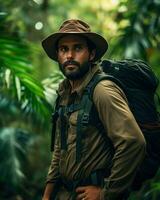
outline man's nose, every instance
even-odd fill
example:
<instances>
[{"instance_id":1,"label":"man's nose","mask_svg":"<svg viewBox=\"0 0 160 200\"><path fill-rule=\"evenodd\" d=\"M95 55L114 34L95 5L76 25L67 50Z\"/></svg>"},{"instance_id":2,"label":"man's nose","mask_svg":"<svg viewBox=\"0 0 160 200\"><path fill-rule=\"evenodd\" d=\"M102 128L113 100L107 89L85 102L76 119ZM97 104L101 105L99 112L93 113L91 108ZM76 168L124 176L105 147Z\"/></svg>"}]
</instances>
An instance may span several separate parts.
<instances>
[{"instance_id":1,"label":"man's nose","mask_svg":"<svg viewBox=\"0 0 160 200\"><path fill-rule=\"evenodd\" d=\"M73 50L68 50L66 57L67 57L67 60L70 60L74 58L74 54Z\"/></svg>"}]
</instances>

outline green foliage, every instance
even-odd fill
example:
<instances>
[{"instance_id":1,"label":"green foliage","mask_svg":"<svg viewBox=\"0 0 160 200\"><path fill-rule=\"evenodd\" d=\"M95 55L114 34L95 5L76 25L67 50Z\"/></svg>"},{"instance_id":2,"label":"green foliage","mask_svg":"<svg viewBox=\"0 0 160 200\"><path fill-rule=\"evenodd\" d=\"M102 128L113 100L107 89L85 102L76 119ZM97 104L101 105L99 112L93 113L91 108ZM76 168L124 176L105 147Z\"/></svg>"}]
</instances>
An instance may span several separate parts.
<instances>
[{"instance_id":1,"label":"green foliage","mask_svg":"<svg viewBox=\"0 0 160 200\"><path fill-rule=\"evenodd\" d=\"M56 92L58 88L58 84L61 82L64 77L63 77L62 73L58 72L60 71L55 71L54 74L52 74L47 78L42 81L42 83L45 89L45 93L47 101L52 105L54 105L57 95Z\"/></svg>"},{"instance_id":2,"label":"green foliage","mask_svg":"<svg viewBox=\"0 0 160 200\"><path fill-rule=\"evenodd\" d=\"M8 95L16 100L21 103L21 107L20 107L22 111L28 114L32 114L36 115L38 119L44 121L49 114L48 109L49 109L49 105L46 101L44 93L44 89L41 83L33 77L33 67L29 61L29 55L31 51L26 43L22 41L17 37L13 37L10 33L6 34L5 29L1 23L1 28L4 28L4 32L1 31L0 46L0 77L2 78L0 83L1 85L1 94ZM5 17L4 22L5 24Z\"/></svg>"},{"instance_id":3,"label":"green foliage","mask_svg":"<svg viewBox=\"0 0 160 200\"><path fill-rule=\"evenodd\" d=\"M160 171L159 171L154 179L146 181L147 182L143 185L142 189L136 192L132 192L131 195L130 195L128 200L159 200L160 196L160 185L159 181L160 175Z\"/></svg>"},{"instance_id":4,"label":"green foliage","mask_svg":"<svg viewBox=\"0 0 160 200\"><path fill-rule=\"evenodd\" d=\"M27 133L22 130L11 128L3 128L1 129L0 130L0 159L3 164L4 165L0 165L0 170L3 175L3 176L0 177L0 182L2 183L6 183L11 186L14 187L18 186L20 180L21 182L24 177L24 174L22 170L21 162L23 159L23 162L26 158L27 144L28 146L30 142L28 141L31 139L29 133Z\"/></svg>"},{"instance_id":5,"label":"green foliage","mask_svg":"<svg viewBox=\"0 0 160 200\"><path fill-rule=\"evenodd\" d=\"M8 29L9 25L12 21L9 16L1 12L0 15L0 76L0 126L0 160L1 158L0 172L4 175L0 177L0 186L3 192L0 193L0 198L9 200L10 198L15 197L19 194L20 195L29 196L29 192L25 188L28 183L27 178L28 180L26 166L29 166L28 156L30 144L35 140L35 133L32 132L31 129L39 133L43 131L44 125L48 128L49 120L48 120L52 106L47 102L43 86L33 75L34 69L30 61L32 49L30 47L29 43L24 40L14 28ZM24 129L20 129L21 126ZM30 131L30 133L26 132Z\"/></svg>"},{"instance_id":6,"label":"green foliage","mask_svg":"<svg viewBox=\"0 0 160 200\"><path fill-rule=\"evenodd\" d=\"M152 55L153 49L159 48L160 36L159 32L160 26L160 22L159 13L160 5L159 1L154 1L146 0L144 4L144 0L135 0L133 1L120 1L120 2L119 6L124 9L123 10L119 10L115 18L118 23L125 21L129 22L127 23L129 24L124 27L120 27L119 31L120 35L119 39L115 41L113 49L114 54L115 53L121 54L126 58L141 58L148 61Z\"/></svg>"}]
</instances>

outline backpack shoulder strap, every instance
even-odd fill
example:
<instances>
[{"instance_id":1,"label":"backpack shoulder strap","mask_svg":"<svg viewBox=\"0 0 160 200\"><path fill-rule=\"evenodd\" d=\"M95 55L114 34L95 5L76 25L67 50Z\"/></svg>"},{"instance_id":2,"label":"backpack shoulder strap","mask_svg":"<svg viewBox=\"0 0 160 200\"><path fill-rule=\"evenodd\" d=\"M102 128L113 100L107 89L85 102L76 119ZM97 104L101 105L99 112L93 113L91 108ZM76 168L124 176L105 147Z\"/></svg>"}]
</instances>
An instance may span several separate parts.
<instances>
[{"instance_id":1,"label":"backpack shoulder strap","mask_svg":"<svg viewBox=\"0 0 160 200\"><path fill-rule=\"evenodd\" d=\"M58 113L60 98L60 96L58 95L55 102L55 108L53 113L52 114L52 124L51 139L51 151L54 151L55 135L56 129L56 124L58 117L59 114Z\"/></svg>"},{"instance_id":2,"label":"backpack shoulder strap","mask_svg":"<svg viewBox=\"0 0 160 200\"><path fill-rule=\"evenodd\" d=\"M81 107L78 113L77 122L77 128L76 133L77 131L76 144L76 160L77 164L79 162L81 158L81 154L82 142L83 132L84 128L88 126L90 118L90 115L93 104L93 93L96 86L100 81L105 80L111 80L119 85L121 85L120 81L112 76L110 75L106 75L105 73L101 73L99 74L95 74L94 76L89 83L85 89L84 93L82 97L81 103Z\"/></svg>"},{"instance_id":3,"label":"backpack shoulder strap","mask_svg":"<svg viewBox=\"0 0 160 200\"><path fill-rule=\"evenodd\" d=\"M95 75L91 80L87 86L84 91L84 93L81 100L81 108L78 113L77 120L77 128L76 133L77 131L76 144L76 162L78 163L81 159L82 142L83 132L84 128L88 126L90 116L90 112L93 104L92 98L92 94L94 89L97 84L102 78L102 77L100 78L99 76Z\"/></svg>"},{"instance_id":4,"label":"backpack shoulder strap","mask_svg":"<svg viewBox=\"0 0 160 200\"><path fill-rule=\"evenodd\" d=\"M92 100L93 96L93 93L96 86L100 81L105 80L109 80L115 83L116 84L125 92L126 88L124 84L117 78L112 75L104 73L98 73L100 74L96 74L94 78L93 76L93 78L88 85L86 89L89 95L89 99L90 97Z\"/></svg>"}]
</instances>

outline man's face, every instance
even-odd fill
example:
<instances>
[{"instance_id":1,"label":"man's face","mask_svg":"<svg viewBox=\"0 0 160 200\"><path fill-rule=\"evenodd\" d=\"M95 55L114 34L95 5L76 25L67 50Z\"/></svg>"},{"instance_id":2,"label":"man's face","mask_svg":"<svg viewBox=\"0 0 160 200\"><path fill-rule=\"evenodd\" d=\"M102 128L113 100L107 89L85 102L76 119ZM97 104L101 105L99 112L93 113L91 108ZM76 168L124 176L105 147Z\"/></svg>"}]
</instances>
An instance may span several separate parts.
<instances>
[{"instance_id":1,"label":"man's face","mask_svg":"<svg viewBox=\"0 0 160 200\"><path fill-rule=\"evenodd\" d=\"M57 52L58 56L58 60L59 66L62 72L68 79L73 80L77 80L83 77L88 71L90 67L90 61L93 60L93 59L95 55L95 51L90 52L88 48L87 42L85 39L85 38L75 35L68 35L70 36L65 36L59 40L58 44L58 48Z\"/></svg>"}]
</instances>

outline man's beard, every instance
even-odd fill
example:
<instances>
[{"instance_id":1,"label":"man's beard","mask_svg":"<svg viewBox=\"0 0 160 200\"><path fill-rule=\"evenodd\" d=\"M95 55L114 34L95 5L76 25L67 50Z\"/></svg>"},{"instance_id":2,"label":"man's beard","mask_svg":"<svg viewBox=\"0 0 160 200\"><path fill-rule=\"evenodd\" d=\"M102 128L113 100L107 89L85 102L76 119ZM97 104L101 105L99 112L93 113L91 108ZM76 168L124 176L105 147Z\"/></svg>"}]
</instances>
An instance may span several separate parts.
<instances>
[{"instance_id":1,"label":"man's beard","mask_svg":"<svg viewBox=\"0 0 160 200\"><path fill-rule=\"evenodd\" d=\"M89 61L85 61L84 63L80 64L79 62L75 61L66 61L65 63L61 64L59 62L59 67L62 72L66 78L68 78L70 80L77 80L83 78L84 75L89 71L91 64ZM69 70L70 71L65 70L65 67L68 65L76 65L77 69L75 71Z\"/></svg>"}]
</instances>

